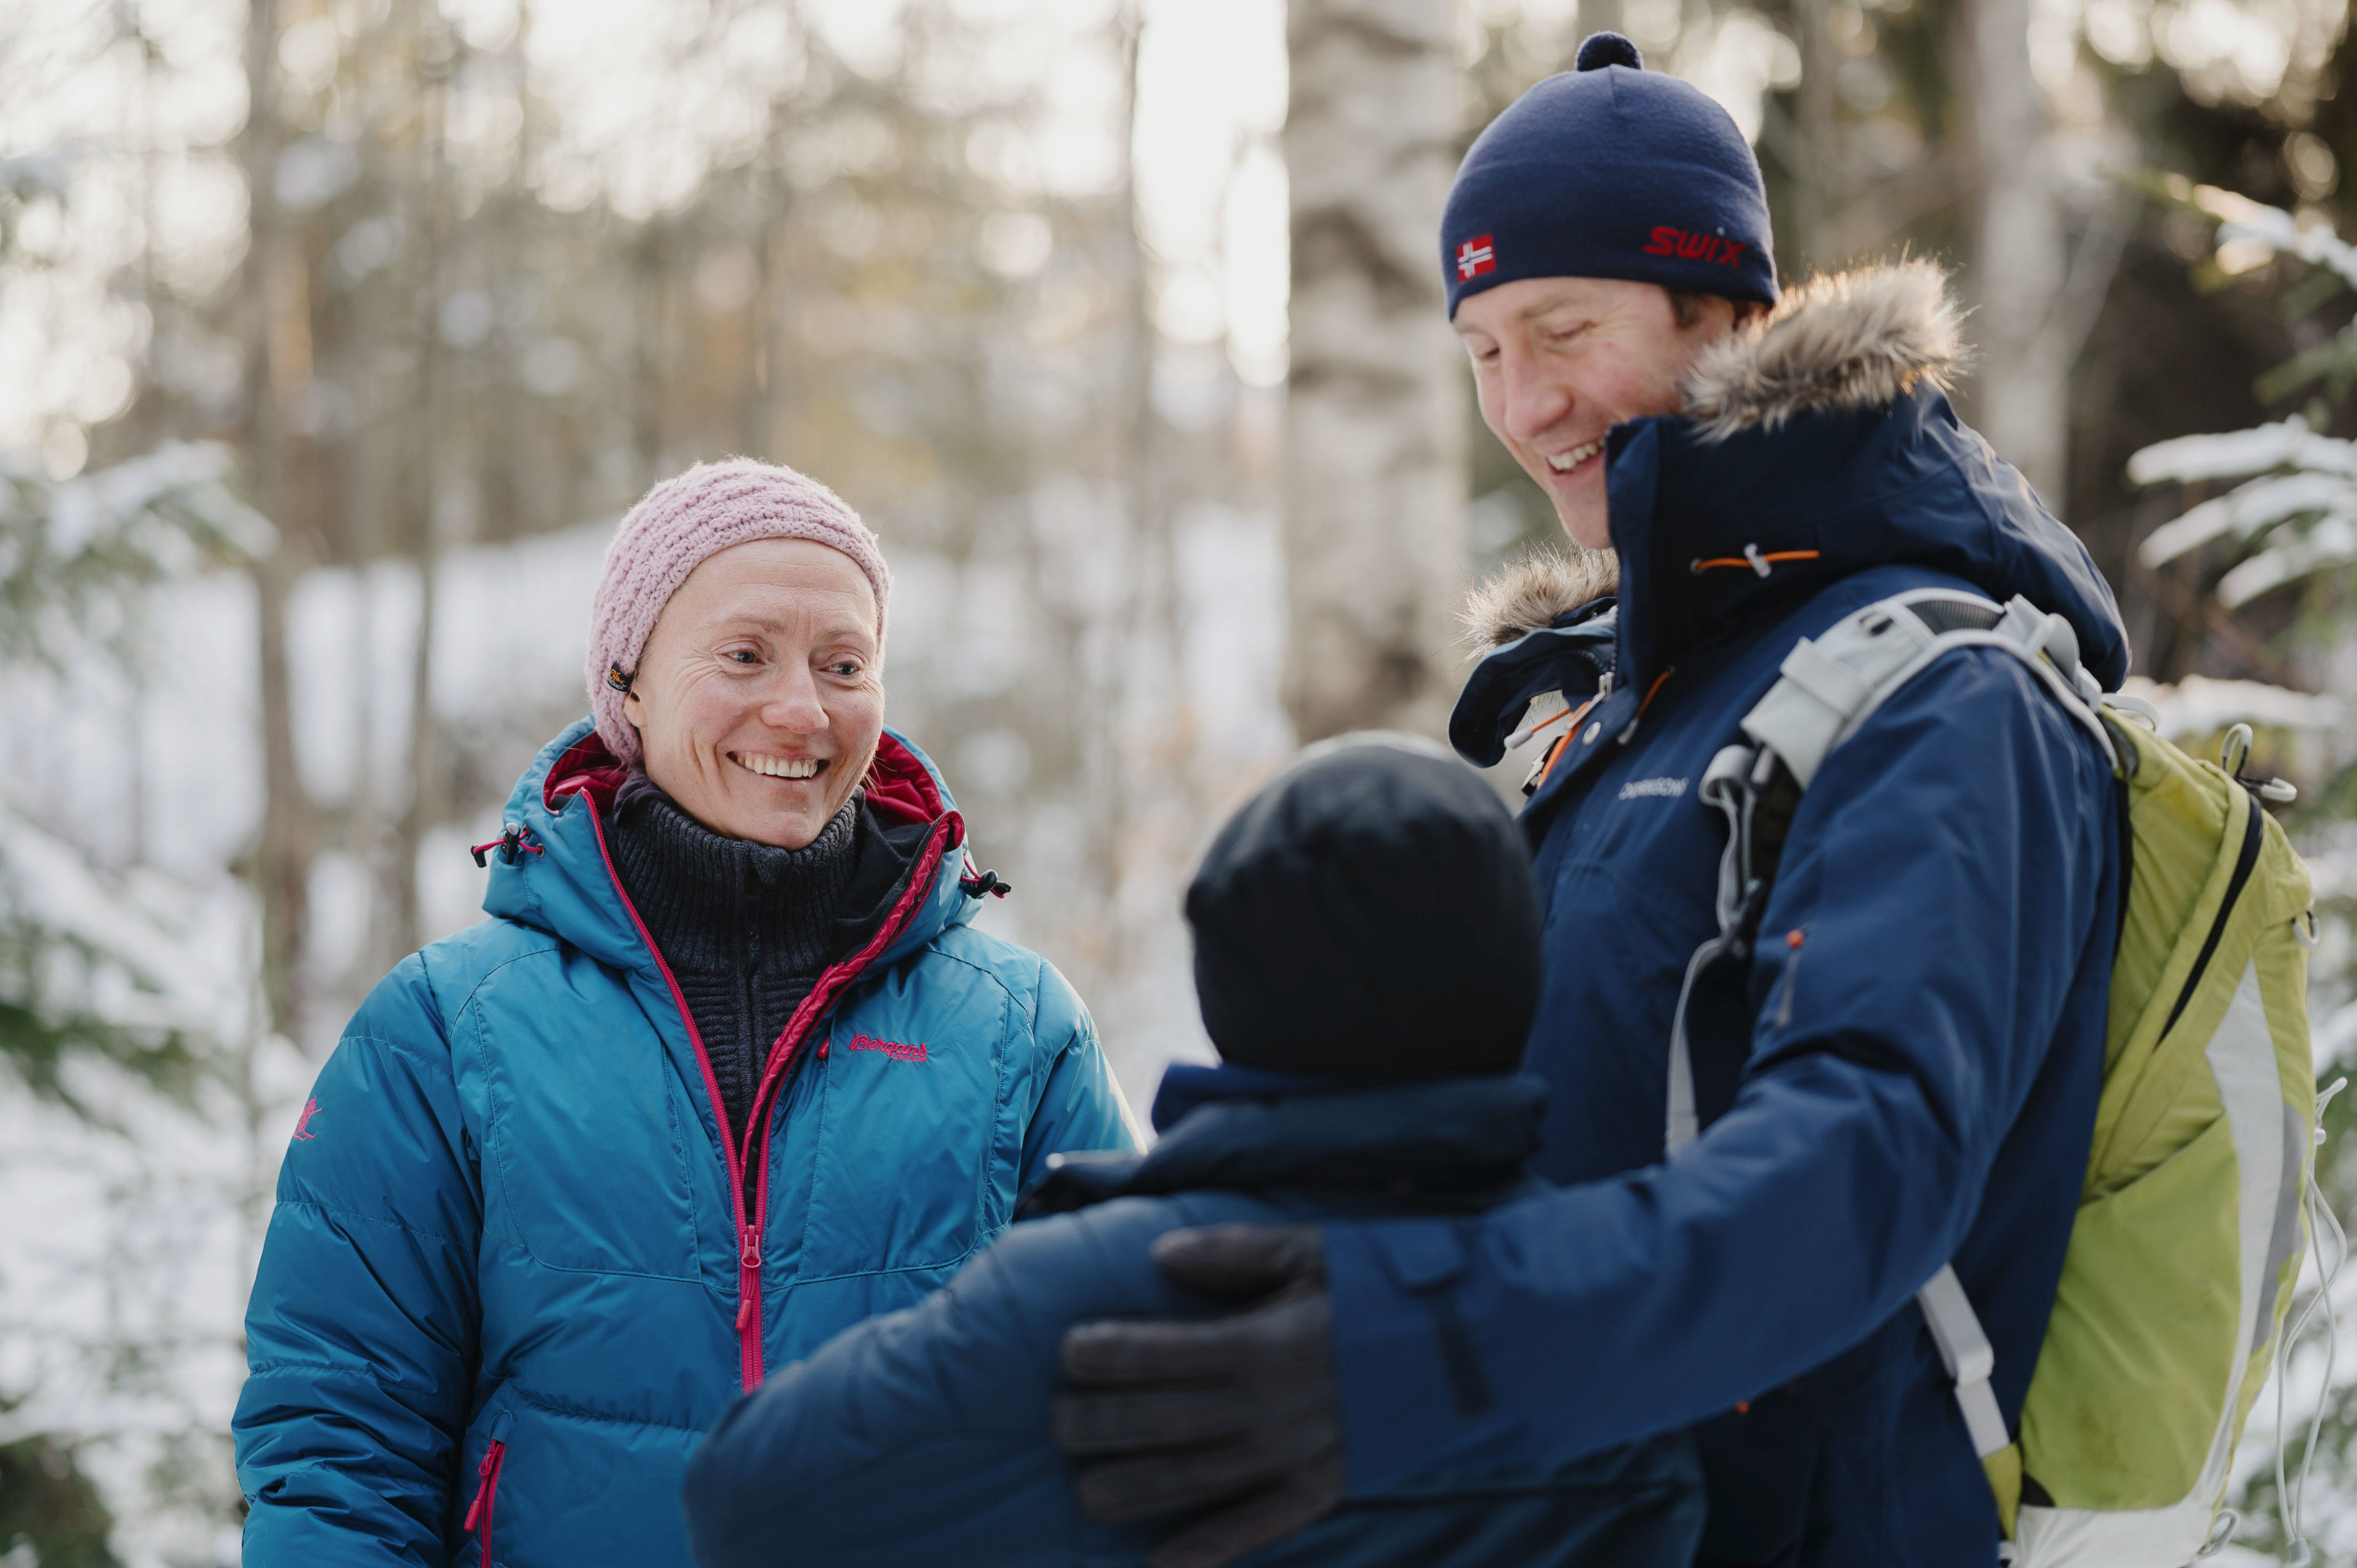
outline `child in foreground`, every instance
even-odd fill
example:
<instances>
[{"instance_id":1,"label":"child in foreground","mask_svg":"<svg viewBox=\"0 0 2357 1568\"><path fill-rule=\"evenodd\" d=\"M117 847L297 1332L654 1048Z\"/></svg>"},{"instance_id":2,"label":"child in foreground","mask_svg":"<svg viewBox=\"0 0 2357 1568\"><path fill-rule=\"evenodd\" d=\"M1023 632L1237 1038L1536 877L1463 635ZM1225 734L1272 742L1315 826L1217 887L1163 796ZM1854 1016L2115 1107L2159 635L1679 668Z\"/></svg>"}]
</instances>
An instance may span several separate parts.
<instances>
[{"instance_id":1,"label":"child in foreground","mask_svg":"<svg viewBox=\"0 0 2357 1568\"><path fill-rule=\"evenodd\" d=\"M1123 1520L1118 1463L1097 1466L1082 1484L1057 1441L1085 1449L1086 1434L1059 1430L1060 1343L1071 1325L1097 1318L1208 1315L1233 1304L1172 1285L1151 1251L1166 1231L1193 1227L1474 1213L1544 1190L1523 1167L1537 1148L1544 1090L1515 1073L1541 983L1538 904L1520 832L1485 782L1437 747L1402 736L1356 736L1314 748L1242 808L1216 837L1188 892L1200 1004L1222 1066L1170 1068L1153 1107L1159 1141L1146 1155L1062 1156L1010 1231L927 1301L850 1329L738 1404L696 1452L684 1496L701 1567L1129 1564L1178 1568L1231 1558L1235 1541ZM1647 1568L1690 1563L1703 1525L1700 1474L1685 1437L1652 1437L1539 1474L1480 1466L1399 1494L1350 1495L1339 1430L1321 1474L1339 1505L1314 1525L1242 1560L1256 1568L1310 1563L1361 1568ZM1168 1391L1219 1418L1229 1391L1205 1384ZM1459 1401L1485 1402L1477 1359L1468 1356Z\"/></svg>"}]
</instances>

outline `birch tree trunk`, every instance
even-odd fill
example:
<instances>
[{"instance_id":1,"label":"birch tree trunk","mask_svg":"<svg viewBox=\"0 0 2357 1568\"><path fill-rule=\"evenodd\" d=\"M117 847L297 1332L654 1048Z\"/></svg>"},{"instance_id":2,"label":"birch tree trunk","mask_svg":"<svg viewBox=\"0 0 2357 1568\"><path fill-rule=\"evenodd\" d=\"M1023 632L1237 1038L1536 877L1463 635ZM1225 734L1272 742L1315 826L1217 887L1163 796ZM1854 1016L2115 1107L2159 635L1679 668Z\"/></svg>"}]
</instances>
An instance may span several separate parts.
<instances>
[{"instance_id":1,"label":"birch tree trunk","mask_svg":"<svg viewBox=\"0 0 2357 1568\"><path fill-rule=\"evenodd\" d=\"M1830 27L1831 0L1793 0L1792 12L1802 60L1802 75L1794 98L1798 156L1791 158L1791 210L1776 214L1776 240L1781 270L1788 275L1804 277L1843 259L1828 252L1835 214L1842 204L1844 163L1835 87L1840 58Z\"/></svg>"},{"instance_id":2,"label":"birch tree trunk","mask_svg":"<svg viewBox=\"0 0 2357 1568\"><path fill-rule=\"evenodd\" d=\"M1971 274L1980 359L1972 401L1974 422L2003 457L2018 468L2050 505L2060 506L2066 474L2068 375L2076 347L2055 320L2069 269L2066 242L2047 149L2048 114L2045 94L2031 71L2029 43L2031 0L1969 0L1962 8L1977 196Z\"/></svg>"},{"instance_id":3,"label":"birch tree trunk","mask_svg":"<svg viewBox=\"0 0 2357 1568\"><path fill-rule=\"evenodd\" d=\"M413 0L411 39L416 53L414 87L420 199L416 305L413 312L415 360L409 472L403 477L402 532L419 577L419 608L409 673L411 689L405 801L391 835L390 856L383 865L395 956L407 956L426 940L419 868L423 845L447 811L442 733L433 706L433 650L436 639L438 547L436 510L443 470L445 384L439 310L447 291L453 214L445 133L455 48L435 0Z\"/></svg>"},{"instance_id":4,"label":"birch tree trunk","mask_svg":"<svg viewBox=\"0 0 2357 1568\"><path fill-rule=\"evenodd\" d=\"M299 564L285 513L275 328L280 325L274 293L284 285L274 177L281 145L274 94L278 16L277 0L251 0L244 48L249 106L240 150L248 189L248 246L237 290L245 328L244 427L242 433L255 505L282 530L273 557L254 564L264 807L253 872L264 914L263 974L272 1028L294 1036L302 1025L309 925L308 893L315 825L296 760L286 632L287 602Z\"/></svg>"},{"instance_id":5,"label":"birch tree trunk","mask_svg":"<svg viewBox=\"0 0 2357 1568\"><path fill-rule=\"evenodd\" d=\"M1455 339L1445 320L1437 228L1451 176L1460 88L1453 54L1453 6L1445 0L1291 0L1288 15L1291 102L1283 141L1291 190L1290 353L1284 488L1289 626L1286 703L1304 742L1357 727L1404 727L1438 734L1452 693L1451 618L1463 571L1463 424Z\"/></svg>"}]
</instances>

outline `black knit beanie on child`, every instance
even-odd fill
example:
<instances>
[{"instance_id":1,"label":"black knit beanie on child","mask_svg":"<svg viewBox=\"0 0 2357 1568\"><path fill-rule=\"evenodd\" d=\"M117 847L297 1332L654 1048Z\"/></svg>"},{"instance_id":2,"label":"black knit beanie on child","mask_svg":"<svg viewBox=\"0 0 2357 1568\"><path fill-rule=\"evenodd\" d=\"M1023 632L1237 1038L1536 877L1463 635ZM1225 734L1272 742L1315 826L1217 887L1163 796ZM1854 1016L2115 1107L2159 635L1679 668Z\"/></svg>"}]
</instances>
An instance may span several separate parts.
<instances>
[{"instance_id":1,"label":"black knit beanie on child","mask_svg":"<svg viewBox=\"0 0 2357 1568\"><path fill-rule=\"evenodd\" d=\"M1616 34L1598 33L1581 45L1575 70L1537 82L1483 131L1462 161L1445 208L1441 257L1451 319L1464 297L1524 277L1581 277L1625 280L1771 305L1779 298L1769 212L1757 158L1725 108L1676 77L1644 70L1636 46Z\"/></svg>"},{"instance_id":2,"label":"black knit beanie on child","mask_svg":"<svg viewBox=\"0 0 2357 1568\"><path fill-rule=\"evenodd\" d=\"M1224 1060L1236 1067L1374 1080L1515 1070L1541 987L1540 913L1524 839L1500 799L1474 771L1421 737L1381 734L1347 736L1315 746L1239 810L1217 834L1187 893L1185 909L1195 937L1195 972L1203 1022Z\"/></svg>"}]
</instances>

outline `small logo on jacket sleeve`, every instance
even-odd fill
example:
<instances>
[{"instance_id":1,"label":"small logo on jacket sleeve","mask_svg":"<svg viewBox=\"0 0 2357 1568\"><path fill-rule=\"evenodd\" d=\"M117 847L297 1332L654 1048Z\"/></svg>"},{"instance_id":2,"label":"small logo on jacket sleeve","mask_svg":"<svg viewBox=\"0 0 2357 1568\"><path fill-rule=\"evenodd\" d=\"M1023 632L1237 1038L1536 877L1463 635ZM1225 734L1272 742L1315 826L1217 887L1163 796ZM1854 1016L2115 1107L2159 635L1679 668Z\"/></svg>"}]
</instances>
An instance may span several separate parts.
<instances>
[{"instance_id":1,"label":"small logo on jacket sleeve","mask_svg":"<svg viewBox=\"0 0 2357 1568\"><path fill-rule=\"evenodd\" d=\"M1738 266L1749 244L1665 226L1652 228L1648 243L1642 248L1645 254L1701 260L1730 267Z\"/></svg>"},{"instance_id":2,"label":"small logo on jacket sleeve","mask_svg":"<svg viewBox=\"0 0 2357 1568\"><path fill-rule=\"evenodd\" d=\"M297 1123L292 1136L295 1141L310 1141L317 1136L308 1130L309 1123L321 1109L315 1097L307 1099L307 1103L299 1114Z\"/></svg>"},{"instance_id":3,"label":"small logo on jacket sleeve","mask_svg":"<svg viewBox=\"0 0 2357 1568\"><path fill-rule=\"evenodd\" d=\"M885 1040L860 1034L855 1036L847 1048L852 1051L878 1051L894 1060L922 1063L928 1060L928 1047L924 1043L906 1044Z\"/></svg>"},{"instance_id":4,"label":"small logo on jacket sleeve","mask_svg":"<svg viewBox=\"0 0 2357 1568\"><path fill-rule=\"evenodd\" d=\"M1491 234L1482 234L1461 243L1456 253L1456 268L1461 281L1493 272L1495 268L1494 246Z\"/></svg>"}]
</instances>

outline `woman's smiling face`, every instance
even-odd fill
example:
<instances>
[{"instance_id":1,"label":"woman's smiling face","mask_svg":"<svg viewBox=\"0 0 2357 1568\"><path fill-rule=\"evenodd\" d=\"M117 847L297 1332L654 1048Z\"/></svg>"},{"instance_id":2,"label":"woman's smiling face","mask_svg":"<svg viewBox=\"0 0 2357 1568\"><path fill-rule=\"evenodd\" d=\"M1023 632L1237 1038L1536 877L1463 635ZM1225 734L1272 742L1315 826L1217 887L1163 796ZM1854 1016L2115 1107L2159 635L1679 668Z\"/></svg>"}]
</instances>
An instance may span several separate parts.
<instances>
[{"instance_id":1,"label":"woman's smiling face","mask_svg":"<svg viewBox=\"0 0 2357 1568\"><path fill-rule=\"evenodd\" d=\"M649 777L700 823L726 836L793 850L812 843L866 777L881 736L885 699L878 658L876 596L866 575L849 556L809 540L770 539L736 545L702 561L664 606L641 656L623 711L640 734Z\"/></svg>"}]
</instances>

